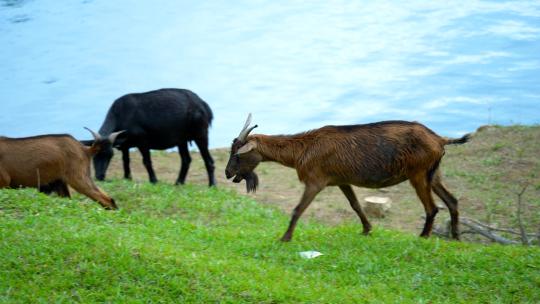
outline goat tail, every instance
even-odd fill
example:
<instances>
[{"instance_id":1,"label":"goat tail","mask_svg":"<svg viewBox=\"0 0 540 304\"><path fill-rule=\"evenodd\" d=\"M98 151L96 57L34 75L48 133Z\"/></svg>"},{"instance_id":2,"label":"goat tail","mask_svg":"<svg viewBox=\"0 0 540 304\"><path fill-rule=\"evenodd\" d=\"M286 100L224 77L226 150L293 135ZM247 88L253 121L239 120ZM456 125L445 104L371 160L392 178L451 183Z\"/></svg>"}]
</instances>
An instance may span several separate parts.
<instances>
[{"instance_id":1,"label":"goat tail","mask_svg":"<svg viewBox=\"0 0 540 304\"><path fill-rule=\"evenodd\" d=\"M471 133L467 133L469 134L466 134L460 138L444 138L446 142L445 141L444 145L455 144L463 144L469 141L471 137Z\"/></svg>"}]
</instances>

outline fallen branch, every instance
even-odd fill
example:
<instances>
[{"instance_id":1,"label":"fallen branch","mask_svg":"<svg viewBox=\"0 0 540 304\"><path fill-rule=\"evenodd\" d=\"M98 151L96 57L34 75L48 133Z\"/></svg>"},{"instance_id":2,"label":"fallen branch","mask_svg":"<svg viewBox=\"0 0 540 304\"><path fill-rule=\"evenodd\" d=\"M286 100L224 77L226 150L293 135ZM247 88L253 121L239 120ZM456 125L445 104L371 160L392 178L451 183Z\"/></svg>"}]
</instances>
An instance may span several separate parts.
<instances>
[{"instance_id":1,"label":"fallen branch","mask_svg":"<svg viewBox=\"0 0 540 304\"><path fill-rule=\"evenodd\" d=\"M461 217L460 220L466 220L474 223L478 225L491 231L494 231L503 232L516 235L521 235L521 232L512 230L507 228L500 228L491 226L474 219L470 218ZM527 236L535 237L538 234L531 233L527 233Z\"/></svg>"},{"instance_id":2,"label":"fallen branch","mask_svg":"<svg viewBox=\"0 0 540 304\"><path fill-rule=\"evenodd\" d=\"M483 236L487 238L492 241L503 244L520 244L520 241L514 240L507 238L495 233L495 231L510 233L516 235L521 235L521 232L511 230L511 229L496 228L480 222L474 219L460 217L460 224L463 228L467 228L460 231L460 235L469 234L478 234ZM450 238L450 220L448 220L443 227L435 226L432 232L435 235L446 238ZM528 233L527 236L532 237L527 239L527 245L532 244L533 237L540 241L540 234Z\"/></svg>"},{"instance_id":3,"label":"fallen branch","mask_svg":"<svg viewBox=\"0 0 540 304\"><path fill-rule=\"evenodd\" d=\"M466 226L474 232L494 241L503 244L519 244L519 242L505 238L488 230L477 224L472 221L471 221L466 218L462 218L461 220L460 218L460 224Z\"/></svg>"}]
</instances>

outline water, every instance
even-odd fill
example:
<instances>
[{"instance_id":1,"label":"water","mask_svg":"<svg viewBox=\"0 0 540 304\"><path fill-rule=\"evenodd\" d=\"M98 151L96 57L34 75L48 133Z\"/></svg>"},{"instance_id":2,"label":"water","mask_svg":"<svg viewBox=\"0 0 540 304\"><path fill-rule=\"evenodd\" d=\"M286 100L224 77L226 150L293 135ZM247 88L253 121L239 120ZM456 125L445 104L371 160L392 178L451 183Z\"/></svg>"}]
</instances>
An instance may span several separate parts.
<instances>
[{"instance_id":1,"label":"water","mask_svg":"<svg viewBox=\"0 0 540 304\"><path fill-rule=\"evenodd\" d=\"M248 112L252 112L260 134L293 133L330 124L351 124L393 119L417 120L443 135L457 136L488 123L511 124L540 124L540 2L472 1L451 3L428 1L408 1L404 3L384 1L214 1L104 1L2 0L0 4L0 134L14 137L50 133L70 133L81 139L91 137L82 127L99 128L111 103L123 94L167 87L190 88L209 103L215 114L210 140L212 147L228 146L243 124Z\"/></svg>"}]
</instances>

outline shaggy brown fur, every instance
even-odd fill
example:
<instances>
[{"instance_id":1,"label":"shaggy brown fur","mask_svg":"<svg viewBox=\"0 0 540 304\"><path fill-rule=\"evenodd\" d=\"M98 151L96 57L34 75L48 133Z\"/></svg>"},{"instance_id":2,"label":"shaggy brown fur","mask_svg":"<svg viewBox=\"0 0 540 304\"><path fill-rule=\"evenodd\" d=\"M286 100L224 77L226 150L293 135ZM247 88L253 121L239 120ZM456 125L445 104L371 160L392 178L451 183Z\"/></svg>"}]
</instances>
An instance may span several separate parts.
<instances>
[{"instance_id":1,"label":"shaggy brown fur","mask_svg":"<svg viewBox=\"0 0 540 304\"><path fill-rule=\"evenodd\" d=\"M56 192L61 196L70 196L66 183L77 191L100 203L105 209L118 209L113 199L95 185L90 176L90 160L99 150L104 141L97 141L90 147L86 147L69 135L63 134L61 135L47 135L24 138L14 138L0 137L0 188L7 188L31 187L38 188L44 192Z\"/></svg>"},{"instance_id":2,"label":"shaggy brown fur","mask_svg":"<svg viewBox=\"0 0 540 304\"><path fill-rule=\"evenodd\" d=\"M292 237L297 220L319 192L327 186L339 186L363 224L364 234L368 234L372 227L363 211L350 185L372 188L380 188L395 185L408 179L414 188L425 209L426 221L421 236L428 237L431 232L434 218L438 211L431 193L432 189L447 205L451 215L452 236L459 239L458 224L458 211L457 200L442 184L439 169L439 164L445 152L443 147L448 144L460 144L468 141L469 135L456 139L442 138L420 123L403 121L386 121L371 124L342 126L327 126L314 130L294 135L251 135L234 141L231 150L231 156L226 171L227 178L235 176L234 182L238 182L251 174L260 161L274 161L296 169L299 180L305 184L305 190L300 202L294 211L289 227L282 240L289 241Z\"/></svg>"}]
</instances>

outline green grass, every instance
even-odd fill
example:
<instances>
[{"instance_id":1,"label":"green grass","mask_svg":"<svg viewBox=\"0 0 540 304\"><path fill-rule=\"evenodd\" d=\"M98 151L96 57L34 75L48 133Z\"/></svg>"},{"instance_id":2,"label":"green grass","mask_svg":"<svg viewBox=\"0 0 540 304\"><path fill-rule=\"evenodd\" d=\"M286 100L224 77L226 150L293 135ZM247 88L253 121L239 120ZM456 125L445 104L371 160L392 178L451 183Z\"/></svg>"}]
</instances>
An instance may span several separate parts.
<instances>
[{"instance_id":1,"label":"green grass","mask_svg":"<svg viewBox=\"0 0 540 304\"><path fill-rule=\"evenodd\" d=\"M302 218L292 243L281 243L277 241L288 225L288 216L274 208L262 205L232 191L188 185L183 187L115 181L101 184L117 201L121 209L117 211L104 211L96 203L77 195L71 200L45 196L33 190L0 190L0 302L18 303L109 302L152 303L156 302L243 303L481 303L540 302L540 249L517 246L482 245L445 241L433 238L426 240L411 235L376 228L370 237L360 236L361 224L326 226ZM316 249L325 255L311 260L302 259L297 252Z\"/></svg>"}]
</instances>

